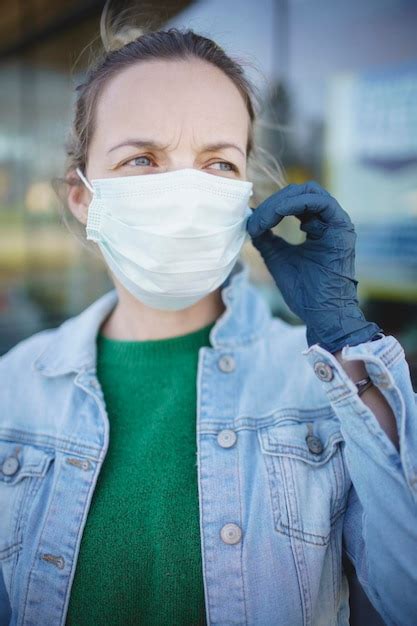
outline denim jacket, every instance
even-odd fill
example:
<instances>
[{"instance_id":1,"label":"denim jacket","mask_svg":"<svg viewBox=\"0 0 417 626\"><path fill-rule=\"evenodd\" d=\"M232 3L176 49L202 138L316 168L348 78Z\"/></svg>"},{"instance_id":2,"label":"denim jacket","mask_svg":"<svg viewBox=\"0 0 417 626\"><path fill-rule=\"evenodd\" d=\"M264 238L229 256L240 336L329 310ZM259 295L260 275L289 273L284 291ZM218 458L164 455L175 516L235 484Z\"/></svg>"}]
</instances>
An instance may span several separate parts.
<instances>
[{"instance_id":1,"label":"denim jacket","mask_svg":"<svg viewBox=\"0 0 417 626\"><path fill-rule=\"evenodd\" d=\"M362 359L374 384L380 389L395 413L400 439L400 453L393 445L335 357L317 344L307 348L304 326L292 326L272 316L268 304L257 287L250 282L247 264L239 260L221 288L225 309L210 332L211 346L199 350L197 379L196 444L202 560L207 624L214 625L253 625L266 626L349 625L348 587L342 564L343 551L352 560L365 591L388 625L417 625L417 415L416 400L402 346L393 335L342 349L346 359ZM108 445L109 424L102 392L96 376L96 337L99 327L117 303L117 292L111 289L81 313L54 329L44 330L19 343L0 359L0 625L64 626L80 543L92 496Z\"/></svg>"}]
</instances>

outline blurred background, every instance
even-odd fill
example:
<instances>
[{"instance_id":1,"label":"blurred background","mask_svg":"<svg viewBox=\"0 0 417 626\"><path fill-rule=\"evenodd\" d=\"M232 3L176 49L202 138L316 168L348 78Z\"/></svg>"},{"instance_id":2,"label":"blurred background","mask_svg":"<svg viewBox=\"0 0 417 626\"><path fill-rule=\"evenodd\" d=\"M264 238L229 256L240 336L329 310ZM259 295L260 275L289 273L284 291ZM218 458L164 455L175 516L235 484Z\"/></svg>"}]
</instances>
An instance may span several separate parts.
<instances>
[{"instance_id":1,"label":"blurred background","mask_svg":"<svg viewBox=\"0 0 417 626\"><path fill-rule=\"evenodd\" d=\"M137 2L138 11L157 16L160 24L190 27L216 40L227 51L249 64L247 71L262 95L263 109L256 137L283 165L289 183L315 179L329 190L352 216L358 235L356 262L360 301L367 317L380 324L387 334L394 334L404 346L414 382L417 389L417 4L414 0L218 0ZM82 310L112 286L103 264L83 248L62 222L58 200L51 186L52 178L63 175L65 158L64 146L74 100L74 86L79 83L98 40L99 18L104 2L95 0L0 0L0 356L22 339L41 329L55 326ZM243 252L251 267L253 281L262 289L274 313L298 324L287 308L249 241ZM363 599L352 603L352 624L381 624ZM297 225L287 217L279 228L295 242L301 235ZM276 190L272 183L253 180L265 196Z\"/></svg>"},{"instance_id":2,"label":"blurred background","mask_svg":"<svg viewBox=\"0 0 417 626\"><path fill-rule=\"evenodd\" d=\"M213 38L229 52L243 61L262 98L263 105L256 139L282 163L289 183L314 179L327 188L350 214L358 232L356 266L361 304L366 314L403 343L415 382L417 378L417 3L412 0L245 0L119 2L118 8L135 7L141 15L156 19L160 25L189 26ZM63 175L65 158L64 144L74 101L74 89L99 43L98 29L103 0L23 0L12 2L0 2L0 355L20 340L45 327L53 327L80 311L112 286L103 264L78 242L62 221L58 199L51 185L52 178ZM243 253L251 265L252 278L263 290L274 313L298 323L286 306L252 245L248 241ZM284 235L296 242L302 235L294 218L286 218L280 227ZM276 191L272 182L253 180L260 196Z\"/></svg>"}]
</instances>

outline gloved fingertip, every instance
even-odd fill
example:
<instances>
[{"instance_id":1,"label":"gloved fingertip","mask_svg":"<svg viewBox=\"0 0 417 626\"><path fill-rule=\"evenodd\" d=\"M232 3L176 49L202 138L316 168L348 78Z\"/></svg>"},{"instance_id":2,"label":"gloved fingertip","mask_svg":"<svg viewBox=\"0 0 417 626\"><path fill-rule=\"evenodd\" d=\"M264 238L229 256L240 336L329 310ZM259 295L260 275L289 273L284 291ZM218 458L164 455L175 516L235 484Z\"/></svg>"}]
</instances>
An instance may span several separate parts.
<instances>
[{"instance_id":1,"label":"gloved fingertip","mask_svg":"<svg viewBox=\"0 0 417 626\"><path fill-rule=\"evenodd\" d=\"M253 216L249 216L249 217L246 224L246 228L251 237L255 237L262 233L256 220L253 219Z\"/></svg>"}]
</instances>

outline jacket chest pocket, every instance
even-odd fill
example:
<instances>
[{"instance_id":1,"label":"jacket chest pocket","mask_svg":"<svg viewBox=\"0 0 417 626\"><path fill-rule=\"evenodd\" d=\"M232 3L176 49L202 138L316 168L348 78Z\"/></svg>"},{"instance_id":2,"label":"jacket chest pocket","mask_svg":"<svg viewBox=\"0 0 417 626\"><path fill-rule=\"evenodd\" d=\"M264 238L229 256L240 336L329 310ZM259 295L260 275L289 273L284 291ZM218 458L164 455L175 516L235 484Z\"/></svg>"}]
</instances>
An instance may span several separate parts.
<instances>
[{"instance_id":1,"label":"jacket chest pocket","mask_svg":"<svg viewBox=\"0 0 417 626\"><path fill-rule=\"evenodd\" d=\"M30 504L35 496L54 456L52 452L30 445L0 440L0 559L5 558L20 547L22 539L22 530L30 510Z\"/></svg>"},{"instance_id":2,"label":"jacket chest pocket","mask_svg":"<svg viewBox=\"0 0 417 626\"><path fill-rule=\"evenodd\" d=\"M262 427L257 431L267 472L275 527L277 531L312 544L325 545L329 543L332 526L345 510L350 483L343 459L343 439L337 419L320 419L309 421L293 418L285 418L272 426Z\"/></svg>"}]
</instances>

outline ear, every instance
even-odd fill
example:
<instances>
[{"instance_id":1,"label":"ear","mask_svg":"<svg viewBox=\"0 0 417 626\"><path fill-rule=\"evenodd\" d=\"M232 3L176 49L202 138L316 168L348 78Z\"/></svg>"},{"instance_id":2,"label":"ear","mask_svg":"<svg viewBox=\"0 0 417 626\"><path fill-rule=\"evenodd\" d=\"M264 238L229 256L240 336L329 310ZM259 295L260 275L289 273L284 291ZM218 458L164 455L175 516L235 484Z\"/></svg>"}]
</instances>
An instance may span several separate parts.
<instances>
[{"instance_id":1,"label":"ear","mask_svg":"<svg viewBox=\"0 0 417 626\"><path fill-rule=\"evenodd\" d=\"M68 206L72 213L83 225L87 225L88 207L92 198L92 194L90 190L86 188L82 181L79 178L75 171L68 174L67 178L69 185L69 189L67 197L68 201Z\"/></svg>"}]
</instances>

